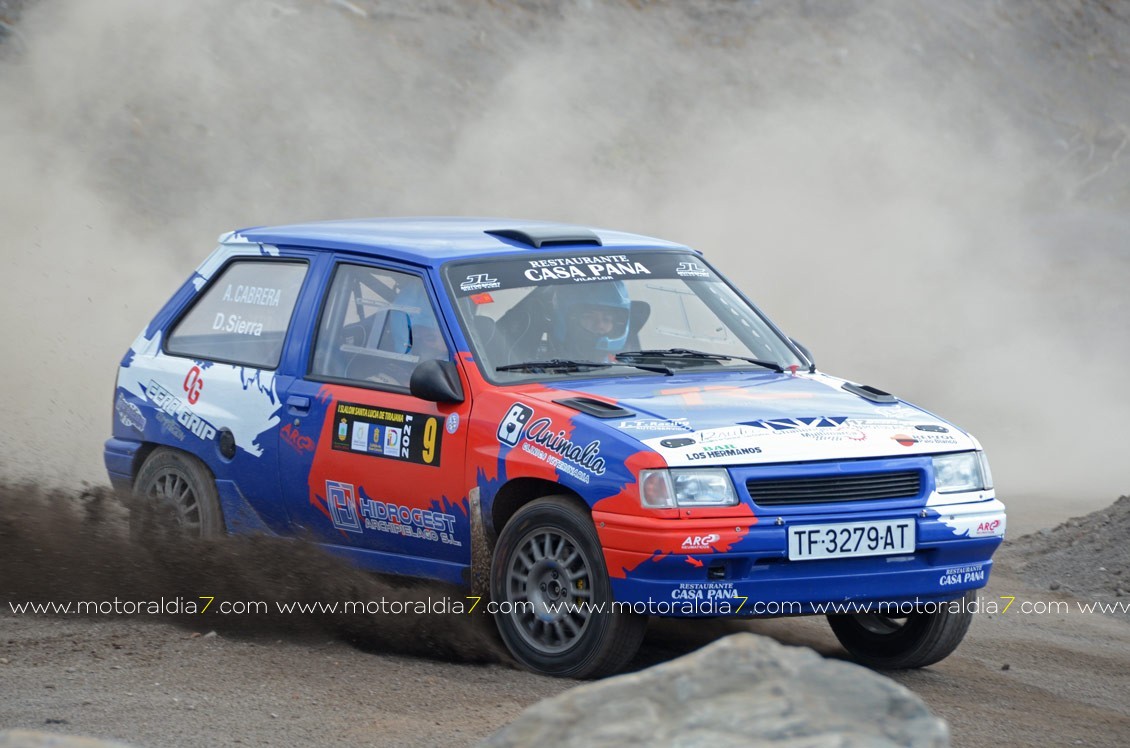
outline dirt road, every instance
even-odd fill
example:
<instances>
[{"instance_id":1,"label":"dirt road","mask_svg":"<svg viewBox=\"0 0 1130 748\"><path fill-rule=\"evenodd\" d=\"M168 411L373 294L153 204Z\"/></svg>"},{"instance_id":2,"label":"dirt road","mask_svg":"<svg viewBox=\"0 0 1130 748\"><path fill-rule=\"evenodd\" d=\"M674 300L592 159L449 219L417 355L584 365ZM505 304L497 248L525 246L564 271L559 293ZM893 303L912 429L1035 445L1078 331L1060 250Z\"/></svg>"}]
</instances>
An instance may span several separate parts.
<instances>
[{"instance_id":1,"label":"dirt road","mask_svg":"<svg viewBox=\"0 0 1130 748\"><path fill-rule=\"evenodd\" d=\"M514 670L468 625L403 617L383 629L388 652L363 651L345 642L339 632L277 623L257 627L252 619L213 636L204 628L146 616L86 617L16 615L0 613L0 728L24 727L115 738L146 746L245 745L396 745L471 744L514 718L524 707L575 684ZM980 613L959 652L931 669L893 674L895 679L920 695L935 713L949 720L955 746L1064 745L1123 746L1130 731L1130 625L1126 618L1079 611L1075 599L1029 585L1011 570L1015 554L1004 552L981 602L998 609ZM633 665L636 669L677 656L743 628L833 656L842 655L822 618L748 622L653 622L645 647ZM126 585L131 573L76 541L42 536L43 553L64 568L86 557ZM244 562L261 568L253 574L240 570L237 556L221 559L233 572L259 584L277 571L276 561L260 553ZM91 570L25 567L19 573L50 586ZM446 629L455 644L441 648L419 644L442 636ZM228 579L229 595L247 589ZM1052 604L1064 604L1064 610L1040 612ZM157 578L144 568L134 577ZM129 566L150 563L138 556ZM113 537L104 529L94 537Z\"/></svg>"}]
</instances>

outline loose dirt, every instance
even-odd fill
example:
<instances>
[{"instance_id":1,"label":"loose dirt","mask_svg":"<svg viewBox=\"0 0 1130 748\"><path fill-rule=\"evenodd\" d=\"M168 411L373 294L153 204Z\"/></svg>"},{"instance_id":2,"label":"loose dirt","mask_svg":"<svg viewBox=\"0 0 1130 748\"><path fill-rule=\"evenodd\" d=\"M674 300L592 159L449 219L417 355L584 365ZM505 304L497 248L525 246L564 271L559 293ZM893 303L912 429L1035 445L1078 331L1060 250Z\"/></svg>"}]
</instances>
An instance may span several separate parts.
<instances>
[{"instance_id":1,"label":"loose dirt","mask_svg":"<svg viewBox=\"0 0 1130 748\"><path fill-rule=\"evenodd\" d=\"M120 739L140 746L269 745L275 746L470 745L514 718L523 708L574 684L517 670L498 646L486 617L476 613L355 615L160 613L65 615L12 614L9 602L200 600L202 595L230 601L301 602L384 599L389 605L467 599L444 587L399 584L366 576L296 542L254 540L143 546L129 544L124 511L107 492L42 494L17 485L0 495L0 568L4 569L0 623L0 728L29 728ZM1115 506L1005 548L979 603L984 607L957 653L933 668L891 674L950 722L954 746L1023 746L1050 743L1121 747L1130 728L1130 625L1124 617L1080 610L1079 605L1093 600L1068 583L1055 591L1029 581L1035 568L1062 551L1070 530L1097 526L1112 531L1127 502L1123 498ZM844 656L821 618L750 621L654 621L633 670L684 654L735 631L748 630L836 657ZM1107 552L1084 535L1076 540L1073 565L1100 564Z\"/></svg>"}]
</instances>

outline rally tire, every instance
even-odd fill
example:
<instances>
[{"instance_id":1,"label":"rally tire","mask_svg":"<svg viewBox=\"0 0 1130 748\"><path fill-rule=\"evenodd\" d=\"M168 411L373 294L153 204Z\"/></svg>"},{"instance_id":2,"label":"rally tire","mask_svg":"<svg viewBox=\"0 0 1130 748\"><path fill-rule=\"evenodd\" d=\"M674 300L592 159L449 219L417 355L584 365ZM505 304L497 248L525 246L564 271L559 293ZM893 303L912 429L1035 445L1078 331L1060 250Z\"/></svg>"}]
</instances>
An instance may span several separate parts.
<instances>
[{"instance_id":1,"label":"rally tire","mask_svg":"<svg viewBox=\"0 0 1130 748\"><path fill-rule=\"evenodd\" d=\"M888 670L919 668L935 664L950 655L962 641L972 621L973 613L971 604L975 597L975 591L968 591L964 597L950 603L937 604L940 609L928 612L914 612L903 618L894 618L872 614L828 615L828 620L833 632L841 644L856 661L877 669ZM959 612L951 612L944 609L955 603L961 603Z\"/></svg>"},{"instance_id":2,"label":"rally tire","mask_svg":"<svg viewBox=\"0 0 1130 748\"><path fill-rule=\"evenodd\" d=\"M196 458L183 452L160 447L148 456L134 481L134 493L130 514L130 534L133 539L142 540L173 535L186 538L216 538L226 533L214 478L207 467Z\"/></svg>"},{"instance_id":3,"label":"rally tire","mask_svg":"<svg viewBox=\"0 0 1130 748\"><path fill-rule=\"evenodd\" d=\"M646 616L609 610L613 597L603 553L590 514L574 499L564 496L547 496L522 507L501 530L493 556L491 570L491 598L498 608L494 615L501 638L515 659L527 668L550 676L574 678L598 678L618 672L637 654L647 626ZM560 612L565 605L580 606L585 602L604 612ZM548 606L556 604L559 610L555 612ZM522 609L514 604L529 603Z\"/></svg>"}]
</instances>

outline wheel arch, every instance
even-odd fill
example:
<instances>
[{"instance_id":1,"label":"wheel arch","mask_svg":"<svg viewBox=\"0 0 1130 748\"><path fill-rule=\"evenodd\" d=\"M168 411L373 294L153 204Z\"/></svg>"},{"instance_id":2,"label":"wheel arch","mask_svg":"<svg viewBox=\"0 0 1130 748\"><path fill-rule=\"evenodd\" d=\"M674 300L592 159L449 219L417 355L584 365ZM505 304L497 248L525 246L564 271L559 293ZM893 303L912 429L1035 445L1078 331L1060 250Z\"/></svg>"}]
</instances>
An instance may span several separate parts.
<instances>
[{"instance_id":1,"label":"wheel arch","mask_svg":"<svg viewBox=\"0 0 1130 748\"><path fill-rule=\"evenodd\" d=\"M591 508L576 492L557 482L538 478L522 477L513 479L504 484L495 495L490 506L490 539L492 546L497 540L498 535L518 510L533 501L548 496L562 496L571 500L587 513L591 514Z\"/></svg>"},{"instance_id":2,"label":"wheel arch","mask_svg":"<svg viewBox=\"0 0 1130 748\"><path fill-rule=\"evenodd\" d=\"M155 442L143 442L137 451L131 469L131 484L135 484L142 469L152 454L160 450L176 454L194 461L207 472L214 482L216 478L215 473L207 463L197 455L187 450L166 444Z\"/></svg>"},{"instance_id":3,"label":"wheel arch","mask_svg":"<svg viewBox=\"0 0 1130 748\"><path fill-rule=\"evenodd\" d=\"M161 448L174 449L155 442L142 442L134 455L131 466L130 485L131 489L135 487L137 479L142 468L153 452Z\"/></svg>"},{"instance_id":4,"label":"wheel arch","mask_svg":"<svg viewBox=\"0 0 1130 748\"><path fill-rule=\"evenodd\" d=\"M192 490L199 505L207 505L206 511L211 520L201 519L201 528L207 523L205 538L227 533L226 515L216 482L216 473L197 455L173 446L148 442L143 445L144 449L138 450L138 457L132 480L130 530L131 537L135 537L140 526L132 512L141 511L146 502L143 494L147 488L137 485L145 476L148 466L164 455L180 466L186 480L198 482Z\"/></svg>"}]
</instances>

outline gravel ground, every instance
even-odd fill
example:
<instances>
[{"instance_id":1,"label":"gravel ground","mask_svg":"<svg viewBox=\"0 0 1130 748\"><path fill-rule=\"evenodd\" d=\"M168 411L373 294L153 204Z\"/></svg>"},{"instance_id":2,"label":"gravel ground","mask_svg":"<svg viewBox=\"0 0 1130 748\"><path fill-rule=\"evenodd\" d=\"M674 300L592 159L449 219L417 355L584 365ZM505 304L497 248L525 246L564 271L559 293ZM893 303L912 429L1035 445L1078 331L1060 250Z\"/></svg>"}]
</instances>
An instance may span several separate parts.
<instances>
[{"instance_id":1,"label":"gravel ground","mask_svg":"<svg viewBox=\"0 0 1130 748\"><path fill-rule=\"evenodd\" d=\"M1130 535L1130 496L1122 496L1111 506L1084 516L1071 518L1055 527L1028 534L1007 545L1003 552L1009 564L1021 577L1035 585L1053 591L1059 591L1110 603L1122 602L1121 614L1130 617L1130 546L1126 542Z\"/></svg>"},{"instance_id":2,"label":"gravel ground","mask_svg":"<svg viewBox=\"0 0 1130 748\"><path fill-rule=\"evenodd\" d=\"M13 615L8 608L0 613L0 728L28 728L120 739L141 746L272 745L470 745L513 719L526 706L570 687L573 682L542 677L513 668L480 618L464 615L347 617L151 615L76 616ZM957 653L933 668L892 674L950 723L955 746L1022 746L1048 743L1121 747L1130 728L1130 625L1124 617L1081 612L1076 605L1090 600L1030 583L1016 572L1016 552L1004 553L978 603L984 607ZM356 573L316 553L288 544L235 542L154 551L127 545L119 508L61 494L48 497L11 486L0 499L0 555L5 600L154 599L160 589L189 598L193 587L228 600L390 599L407 602L445 593L439 588L404 587ZM844 656L821 618L766 621L654 621L633 670L669 659L743 629L834 656ZM1054 553L1059 530L1023 539L1028 551L1042 538ZM1104 559L1076 546L1074 562L1083 569ZM1108 517L1125 509L1124 500L1097 515ZM1102 521L1092 515L1077 521L1082 528ZM1027 519L1054 525L1059 516Z\"/></svg>"},{"instance_id":3,"label":"gravel ground","mask_svg":"<svg viewBox=\"0 0 1130 748\"><path fill-rule=\"evenodd\" d=\"M108 621L1 615L0 620L0 728L28 728L119 739L141 746L209 746L220 743L275 746L470 745L515 718L524 707L569 688L572 682L536 676L501 664L452 664L425 658L363 652L337 639L318 636L233 634L206 636L172 624L127 619ZM1011 612L979 616L958 653L932 668L892 676L923 698L933 712L949 721L955 746L1025 746L1047 744L1123 747L1130 727L1130 624L1097 614L1027 615ZM636 668L684 653L735 630L750 630L834 656L841 653L821 619L746 622L654 623ZM985 598L1009 595L1024 600L1072 600L1024 584L1005 569L997 569Z\"/></svg>"}]
</instances>

